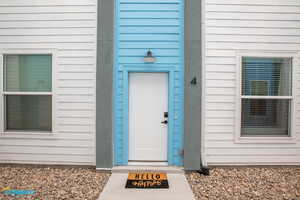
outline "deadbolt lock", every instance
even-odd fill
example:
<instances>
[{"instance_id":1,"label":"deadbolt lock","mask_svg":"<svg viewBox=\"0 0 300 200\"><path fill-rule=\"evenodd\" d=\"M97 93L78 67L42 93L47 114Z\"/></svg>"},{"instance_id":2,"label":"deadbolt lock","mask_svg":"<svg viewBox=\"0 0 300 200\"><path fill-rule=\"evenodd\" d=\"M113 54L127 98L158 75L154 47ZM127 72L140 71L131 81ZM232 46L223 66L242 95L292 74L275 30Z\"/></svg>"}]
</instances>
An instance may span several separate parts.
<instances>
[{"instance_id":1,"label":"deadbolt lock","mask_svg":"<svg viewBox=\"0 0 300 200\"><path fill-rule=\"evenodd\" d=\"M168 112L164 112L164 118L168 118Z\"/></svg>"}]
</instances>

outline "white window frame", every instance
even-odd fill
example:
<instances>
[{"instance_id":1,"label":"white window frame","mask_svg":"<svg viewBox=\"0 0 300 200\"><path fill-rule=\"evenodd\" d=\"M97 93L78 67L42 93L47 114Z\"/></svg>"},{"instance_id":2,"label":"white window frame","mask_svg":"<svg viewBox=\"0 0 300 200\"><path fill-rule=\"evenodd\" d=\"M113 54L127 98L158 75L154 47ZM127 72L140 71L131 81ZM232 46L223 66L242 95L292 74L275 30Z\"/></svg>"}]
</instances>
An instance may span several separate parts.
<instances>
[{"instance_id":1,"label":"white window frame","mask_svg":"<svg viewBox=\"0 0 300 200\"><path fill-rule=\"evenodd\" d=\"M52 134L56 133L56 82L57 56L57 49L0 49L0 114L0 128L0 132L2 136L9 135L29 135L27 134L42 135ZM40 55L47 54L52 56L52 92L5 92L3 87L4 81L4 55L11 55L9 54L16 55ZM4 106L4 101L5 95L47 95L52 96L52 131L16 131L18 130L6 131L4 128L5 119Z\"/></svg>"},{"instance_id":2,"label":"white window frame","mask_svg":"<svg viewBox=\"0 0 300 200\"><path fill-rule=\"evenodd\" d=\"M295 124L295 111L294 111L296 99L295 100L296 94L295 96L296 91L295 86L297 81L296 72L296 67L299 66L298 58L300 54L296 52L266 52L262 51L258 52L248 51L241 51L236 53L236 75L237 73L236 82L236 108L235 125L236 123L235 130L235 143L269 143L273 144L290 143L296 143ZM242 57L274 58L288 58L292 59L292 81L291 85L292 89L292 96L280 96L275 98L280 99L291 99L290 124L290 130L289 135L285 136L267 135L241 136L241 118L242 112L241 114L242 108L241 110L242 99L258 99L256 98L265 99L274 99L273 97L265 96L242 96Z\"/></svg>"}]
</instances>

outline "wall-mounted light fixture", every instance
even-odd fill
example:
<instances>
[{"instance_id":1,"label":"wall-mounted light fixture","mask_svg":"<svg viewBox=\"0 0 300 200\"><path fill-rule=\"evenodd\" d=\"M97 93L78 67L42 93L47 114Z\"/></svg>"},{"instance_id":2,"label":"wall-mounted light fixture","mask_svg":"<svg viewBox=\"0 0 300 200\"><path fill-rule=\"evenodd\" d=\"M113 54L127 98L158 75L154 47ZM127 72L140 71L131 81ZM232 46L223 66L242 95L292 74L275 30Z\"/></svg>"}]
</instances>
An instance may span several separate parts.
<instances>
[{"instance_id":1,"label":"wall-mounted light fixture","mask_svg":"<svg viewBox=\"0 0 300 200\"><path fill-rule=\"evenodd\" d=\"M156 59L153 55L152 51L150 50L148 50L147 54L144 58L144 62L147 63L153 63L157 60Z\"/></svg>"}]
</instances>

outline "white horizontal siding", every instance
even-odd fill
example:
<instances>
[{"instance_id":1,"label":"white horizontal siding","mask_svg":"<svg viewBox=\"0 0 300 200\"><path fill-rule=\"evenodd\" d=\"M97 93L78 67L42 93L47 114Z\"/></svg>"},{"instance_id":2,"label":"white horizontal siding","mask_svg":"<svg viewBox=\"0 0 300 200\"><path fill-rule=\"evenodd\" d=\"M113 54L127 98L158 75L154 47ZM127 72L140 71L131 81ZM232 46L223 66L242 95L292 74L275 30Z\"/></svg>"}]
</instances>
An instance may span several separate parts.
<instances>
[{"instance_id":1,"label":"white horizontal siding","mask_svg":"<svg viewBox=\"0 0 300 200\"><path fill-rule=\"evenodd\" d=\"M236 97L236 80L237 76L236 65L236 55L239 50L262 51L273 51L296 52L300 51L300 1L296 0L211 0L205 0L204 20L205 36L205 89L204 112L205 154L208 165L268 165L272 164L279 165L300 165L300 106L299 102L300 84L294 85L296 87L296 117L295 121L297 138L296 143L279 144L275 142L271 144L257 144L235 143L235 129L236 121L235 117L237 100ZM299 70L297 71L297 80L300 81Z\"/></svg>"},{"instance_id":2,"label":"white horizontal siding","mask_svg":"<svg viewBox=\"0 0 300 200\"><path fill-rule=\"evenodd\" d=\"M53 134L18 134L8 133L0 136L0 163L19 163L54 164L95 165L95 93L96 59L97 11L97 0L28 0L24 1L14 0L0 0L0 49L58 49L55 81L56 83L56 103L57 107L55 108L57 128L57 132Z\"/></svg>"}]
</instances>

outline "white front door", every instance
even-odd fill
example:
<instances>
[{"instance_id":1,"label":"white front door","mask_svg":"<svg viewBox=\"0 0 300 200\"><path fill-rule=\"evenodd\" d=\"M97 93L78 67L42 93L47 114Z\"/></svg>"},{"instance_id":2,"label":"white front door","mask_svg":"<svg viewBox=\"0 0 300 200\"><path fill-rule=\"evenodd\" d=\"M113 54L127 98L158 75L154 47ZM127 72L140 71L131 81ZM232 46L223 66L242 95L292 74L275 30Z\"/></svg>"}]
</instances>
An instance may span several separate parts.
<instances>
[{"instance_id":1,"label":"white front door","mask_svg":"<svg viewBox=\"0 0 300 200\"><path fill-rule=\"evenodd\" d=\"M129 76L129 162L167 162L168 128L167 122L168 108L168 73L130 73Z\"/></svg>"}]
</instances>

